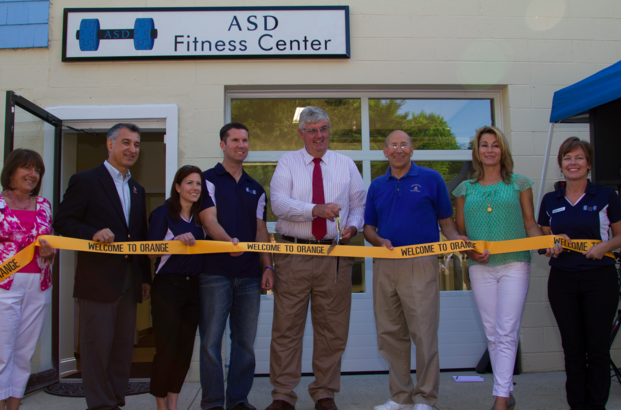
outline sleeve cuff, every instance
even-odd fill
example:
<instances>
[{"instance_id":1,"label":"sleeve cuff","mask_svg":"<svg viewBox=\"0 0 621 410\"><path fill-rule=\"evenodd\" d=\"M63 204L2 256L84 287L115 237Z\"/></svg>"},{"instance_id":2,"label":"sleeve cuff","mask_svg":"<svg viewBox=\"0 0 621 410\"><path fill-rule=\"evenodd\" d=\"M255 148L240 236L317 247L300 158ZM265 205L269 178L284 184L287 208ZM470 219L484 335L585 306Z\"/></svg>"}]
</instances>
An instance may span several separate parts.
<instances>
[{"instance_id":1,"label":"sleeve cuff","mask_svg":"<svg viewBox=\"0 0 621 410\"><path fill-rule=\"evenodd\" d=\"M352 226L356 228L359 234L362 230L364 225L364 221L361 219L356 218L354 219L348 218L348 220L346 224L346 226Z\"/></svg>"},{"instance_id":2,"label":"sleeve cuff","mask_svg":"<svg viewBox=\"0 0 621 410\"><path fill-rule=\"evenodd\" d=\"M98 230L89 226L90 227L85 227L81 230L82 236L82 238L80 239L90 240L88 241L92 240L93 236L98 232Z\"/></svg>"},{"instance_id":3,"label":"sleeve cuff","mask_svg":"<svg viewBox=\"0 0 621 410\"><path fill-rule=\"evenodd\" d=\"M314 218L312 214L312 211L316 204L308 203L304 205L303 211L303 215L306 220L312 221Z\"/></svg>"}]
</instances>

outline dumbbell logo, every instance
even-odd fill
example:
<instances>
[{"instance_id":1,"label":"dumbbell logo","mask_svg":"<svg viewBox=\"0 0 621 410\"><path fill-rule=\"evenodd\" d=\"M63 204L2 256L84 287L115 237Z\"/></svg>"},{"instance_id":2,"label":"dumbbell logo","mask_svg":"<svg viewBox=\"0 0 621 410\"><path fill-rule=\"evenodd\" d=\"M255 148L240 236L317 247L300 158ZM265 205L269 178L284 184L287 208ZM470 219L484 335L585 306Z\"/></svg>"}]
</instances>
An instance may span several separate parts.
<instances>
[{"instance_id":1,"label":"dumbbell logo","mask_svg":"<svg viewBox=\"0 0 621 410\"><path fill-rule=\"evenodd\" d=\"M80 25L80 29L76 31L76 39L79 41L80 51L98 51L100 40L122 40L133 39L135 50L152 50L158 33L154 26L154 20L151 18L137 18L133 29L117 29L101 30L99 20L97 19L82 19Z\"/></svg>"}]
</instances>

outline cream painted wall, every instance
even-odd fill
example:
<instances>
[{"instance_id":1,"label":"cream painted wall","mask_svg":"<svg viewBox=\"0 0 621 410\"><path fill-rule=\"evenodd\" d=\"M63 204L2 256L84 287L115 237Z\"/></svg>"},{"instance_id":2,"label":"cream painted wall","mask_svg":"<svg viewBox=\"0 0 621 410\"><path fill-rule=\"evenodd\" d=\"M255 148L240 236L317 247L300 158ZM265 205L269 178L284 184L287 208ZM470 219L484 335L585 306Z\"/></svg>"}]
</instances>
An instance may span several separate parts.
<instances>
[{"instance_id":1,"label":"cream painted wall","mask_svg":"<svg viewBox=\"0 0 621 410\"><path fill-rule=\"evenodd\" d=\"M0 50L0 87L2 91L11 89L42 106L76 105L153 104L174 103L179 105L179 164L190 163L206 168L214 165L220 157L217 132L224 122L226 86L279 86L292 84L318 88L337 85L380 88L384 86L453 86L457 89L492 86L502 88L504 129L511 140L517 171L536 181L533 191L537 194L543 162L552 95L557 90L582 79L621 59L621 2L613 0L508 0L403 0L334 2L313 0L238 1L168 0L57 0L50 5L50 44L48 49ZM61 63L62 12L65 7L247 6L307 5L348 4L350 9L352 59L348 60L209 60L82 63ZM522 325L522 358L524 371L549 371L563 369L559 336L546 297L547 268L544 259L534 256L530 291ZM564 138L575 134L588 139L588 129L574 126L560 126L554 140L553 153ZM546 190L550 190L558 172L553 158L550 163ZM616 342L613 358L621 361L621 341ZM193 365L190 377L197 376L197 366Z\"/></svg>"}]
</instances>

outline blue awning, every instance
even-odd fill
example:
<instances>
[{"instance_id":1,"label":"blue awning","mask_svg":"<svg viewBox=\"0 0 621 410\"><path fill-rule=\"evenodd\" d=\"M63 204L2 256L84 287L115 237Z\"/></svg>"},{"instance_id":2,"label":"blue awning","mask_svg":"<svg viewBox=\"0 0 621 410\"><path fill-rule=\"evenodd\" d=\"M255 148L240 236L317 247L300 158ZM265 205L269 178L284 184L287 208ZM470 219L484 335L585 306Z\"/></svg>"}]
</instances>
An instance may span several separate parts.
<instances>
[{"instance_id":1,"label":"blue awning","mask_svg":"<svg viewBox=\"0 0 621 410\"><path fill-rule=\"evenodd\" d=\"M550 122L558 122L580 114L586 113L588 110L615 100L621 98L621 60L613 65L600 71L589 77L554 93ZM583 117L588 123L588 115Z\"/></svg>"}]
</instances>

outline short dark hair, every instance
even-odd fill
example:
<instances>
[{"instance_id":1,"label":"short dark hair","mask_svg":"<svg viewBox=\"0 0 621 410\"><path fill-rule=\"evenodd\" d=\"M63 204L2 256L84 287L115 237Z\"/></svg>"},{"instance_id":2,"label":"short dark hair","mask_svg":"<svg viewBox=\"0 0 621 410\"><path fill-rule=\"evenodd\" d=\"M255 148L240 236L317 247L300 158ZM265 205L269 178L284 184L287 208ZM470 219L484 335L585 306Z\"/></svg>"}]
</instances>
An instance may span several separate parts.
<instances>
[{"instance_id":1,"label":"short dark hair","mask_svg":"<svg viewBox=\"0 0 621 410\"><path fill-rule=\"evenodd\" d=\"M137 125L129 123L118 123L111 127L108 131L107 136L107 140L116 141L121 129L125 128L132 132L136 133L140 136L141 129Z\"/></svg>"},{"instance_id":2,"label":"short dark hair","mask_svg":"<svg viewBox=\"0 0 621 410\"><path fill-rule=\"evenodd\" d=\"M23 167L28 165L32 166L40 171L39 182L31 192L31 196L37 196L39 193L43 177L45 172L45 168L43 160L40 154L35 151L28 149L23 149L19 148L12 151L4 164L0 177L1 184L4 190L14 190L15 188L10 186L10 179L18 168Z\"/></svg>"},{"instance_id":3,"label":"short dark hair","mask_svg":"<svg viewBox=\"0 0 621 410\"><path fill-rule=\"evenodd\" d=\"M200 168L190 165L185 165L178 170L174 178L174 181L171 190L170 198L168 204L168 211L173 220L179 221L181 219L180 215L181 209L180 196L175 187L176 184L180 185L187 176L196 173L201 177L201 187L205 187L203 174ZM201 210L204 193L204 189L202 189L198 200L191 206L191 215L193 215L195 224L201 225L200 219L198 214Z\"/></svg>"},{"instance_id":4,"label":"short dark hair","mask_svg":"<svg viewBox=\"0 0 621 410\"><path fill-rule=\"evenodd\" d=\"M233 122L223 126L220 131L220 139L226 143L226 140L229 135L229 130L234 129L244 130L249 134L248 128L243 124L235 122Z\"/></svg>"},{"instance_id":5,"label":"short dark hair","mask_svg":"<svg viewBox=\"0 0 621 410\"><path fill-rule=\"evenodd\" d=\"M559 149L557 160L560 168L562 168L562 160L565 155L578 149L582 148L585 154L585 158L589 166L593 167L594 152L592 147L590 143L586 141L581 140L577 137L573 136L566 139L561 145Z\"/></svg>"}]
</instances>

